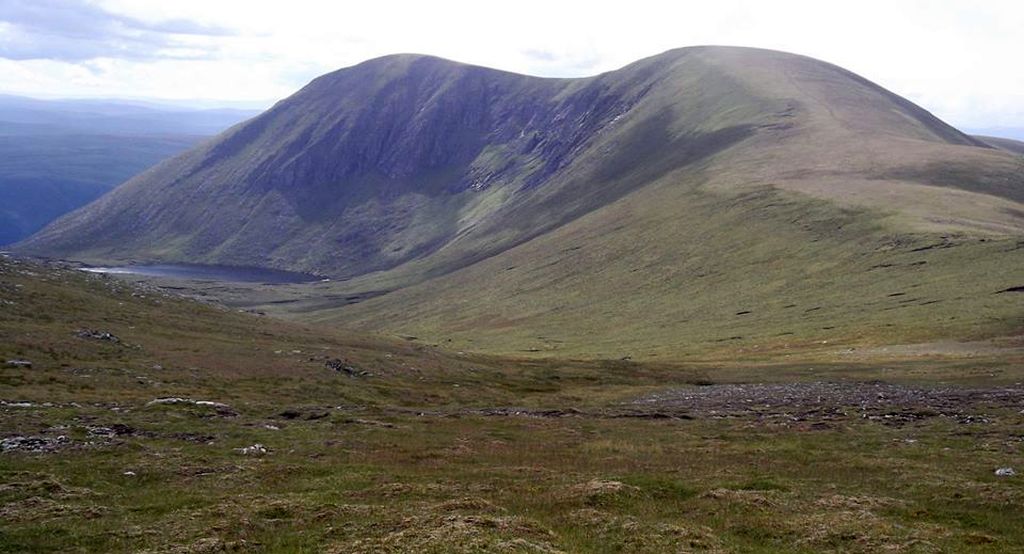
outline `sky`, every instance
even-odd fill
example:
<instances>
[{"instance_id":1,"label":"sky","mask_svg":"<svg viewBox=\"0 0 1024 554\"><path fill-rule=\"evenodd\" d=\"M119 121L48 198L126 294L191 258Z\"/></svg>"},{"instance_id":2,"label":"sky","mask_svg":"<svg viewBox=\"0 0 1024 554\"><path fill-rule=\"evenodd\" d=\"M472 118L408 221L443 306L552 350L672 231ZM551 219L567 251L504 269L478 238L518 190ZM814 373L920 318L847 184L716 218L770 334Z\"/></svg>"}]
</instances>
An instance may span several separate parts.
<instances>
[{"instance_id":1,"label":"sky","mask_svg":"<svg viewBox=\"0 0 1024 554\"><path fill-rule=\"evenodd\" d=\"M90 97L171 100L264 107L292 93L318 75L382 55L404 52L423 53L532 75L565 77L593 75L675 47L709 44L763 47L807 55L843 66L915 102L960 128L1024 127L1024 2L1017 0L955 1L951 0L769 1L726 0L700 1L593 1L519 0L515 2L288 0L0 0L0 93L44 97Z\"/></svg>"}]
</instances>

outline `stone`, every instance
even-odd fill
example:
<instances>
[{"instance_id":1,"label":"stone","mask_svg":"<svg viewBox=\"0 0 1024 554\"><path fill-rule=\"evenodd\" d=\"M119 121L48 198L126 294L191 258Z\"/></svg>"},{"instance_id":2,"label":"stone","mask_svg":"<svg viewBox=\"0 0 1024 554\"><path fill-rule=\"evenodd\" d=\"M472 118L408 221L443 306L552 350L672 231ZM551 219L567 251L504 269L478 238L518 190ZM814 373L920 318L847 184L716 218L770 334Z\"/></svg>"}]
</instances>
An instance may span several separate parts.
<instances>
[{"instance_id":1,"label":"stone","mask_svg":"<svg viewBox=\"0 0 1024 554\"><path fill-rule=\"evenodd\" d=\"M204 407L213 408L219 415L226 416L237 416L238 414L232 407L226 404L218 402L203 400L199 400L177 397L166 397L154 399L146 404L147 407L157 405L191 405L199 407Z\"/></svg>"},{"instance_id":2,"label":"stone","mask_svg":"<svg viewBox=\"0 0 1024 554\"><path fill-rule=\"evenodd\" d=\"M81 338L106 341L111 342L116 344L121 342L119 338L111 333L105 331L101 331L90 329L81 329L75 332L77 337Z\"/></svg>"},{"instance_id":3,"label":"stone","mask_svg":"<svg viewBox=\"0 0 1024 554\"><path fill-rule=\"evenodd\" d=\"M252 455L261 456L265 454L269 451L265 446L259 443L257 443L250 446L239 448L235 450L239 452L244 455Z\"/></svg>"},{"instance_id":4,"label":"stone","mask_svg":"<svg viewBox=\"0 0 1024 554\"><path fill-rule=\"evenodd\" d=\"M348 360L334 359L330 359L325 362L326 367L335 371L340 372L352 377L369 376L370 372L364 370L360 370L349 362Z\"/></svg>"},{"instance_id":5,"label":"stone","mask_svg":"<svg viewBox=\"0 0 1024 554\"><path fill-rule=\"evenodd\" d=\"M51 452L68 445L71 443L71 439L63 434L54 438L39 436L18 436L8 437L0 440L0 452L18 451L31 452Z\"/></svg>"}]
</instances>

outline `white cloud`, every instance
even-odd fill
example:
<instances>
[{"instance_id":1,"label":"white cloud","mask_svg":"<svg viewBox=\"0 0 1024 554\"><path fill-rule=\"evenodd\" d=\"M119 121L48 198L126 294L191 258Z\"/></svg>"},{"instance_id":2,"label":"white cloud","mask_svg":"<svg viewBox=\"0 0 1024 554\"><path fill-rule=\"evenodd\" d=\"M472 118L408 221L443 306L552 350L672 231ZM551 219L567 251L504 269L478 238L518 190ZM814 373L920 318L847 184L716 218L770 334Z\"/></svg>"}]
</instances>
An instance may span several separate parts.
<instances>
[{"instance_id":1,"label":"white cloud","mask_svg":"<svg viewBox=\"0 0 1024 554\"><path fill-rule=\"evenodd\" d=\"M674 47L701 44L728 44L772 48L809 55L841 65L914 100L954 124L973 127L1024 124L1024 76L1016 59L1024 48L1024 3L1002 0L979 3L963 1L837 2L718 0L712 3L675 1L585 2L523 0L515 3L380 0L371 3L306 0L275 1L197 0L96 0L85 5L169 37L146 60L106 53L96 61L0 61L6 92L29 94L271 100L290 94L316 75L381 55L398 52L426 53L508 70L547 76L581 76L611 69ZM0 27L0 46L13 35L9 24Z\"/></svg>"}]
</instances>

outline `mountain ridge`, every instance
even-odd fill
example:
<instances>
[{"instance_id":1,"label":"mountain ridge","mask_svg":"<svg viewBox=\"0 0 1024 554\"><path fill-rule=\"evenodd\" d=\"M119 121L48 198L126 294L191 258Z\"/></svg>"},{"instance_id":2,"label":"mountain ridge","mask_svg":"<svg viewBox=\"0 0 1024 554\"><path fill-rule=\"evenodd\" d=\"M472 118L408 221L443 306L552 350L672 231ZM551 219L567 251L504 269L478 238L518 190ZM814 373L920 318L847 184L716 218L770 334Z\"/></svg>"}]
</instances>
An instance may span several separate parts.
<instances>
[{"instance_id":1,"label":"mountain ridge","mask_svg":"<svg viewBox=\"0 0 1024 554\"><path fill-rule=\"evenodd\" d=\"M783 134L790 128L794 109L805 110L812 127L823 117L821 108L781 98L759 98L734 68L751 65L744 58L798 72L808 64L849 77L846 70L808 58L765 51L724 47L694 47L674 50L592 77L569 79L532 77L420 55L403 54L381 57L322 76L251 121L224 134L208 148L193 151L143 182L186 183L190 180L225 181L222 190L201 201L222 204L227 189L253 217L280 217L318 226L316 232L296 228L289 240L269 239L263 227L219 221L216 228L202 222L214 213L194 217L178 212L170 230L158 231L173 242L200 229L179 254L172 248L141 248L132 257L166 260L182 259L311 270L343 277L392 268L434 252L453 241L463 241L489 218L469 222L452 217L445 201L469 190L514 188L501 211L515 213L515 217L497 218L499 227L532 219L540 231L555 227L545 218L532 217L538 196L552 196L570 209L555 223L563 223L631 189L617 179L640 163L673 171L751 134ZM946 125L907 101L895 103L910 114L877 115L893 129L922 141L991 148ZM74 252L76 248L60 248L60 229L72 223L66 219L25 244L26 249L57 254ZM372 213L353 226L324 224L355 207ZM319 251L351 250L340 263L331 255L310 258L297 252L296 244L308 249L312 240ZM589 180L596 185L537 186L561 171L569 181ZM103 201L74 216L102 223L110 218L90 215L110 204ZM853 80L869 94L898 98L866 80ZM463 197L457 210L471 212L487 202ZM428 220L406 226L385 211ZM601 140L615 125L635 135ZM167 214L137 213L139 221L168 220ZM178 201L196 202L210 185L192 185L196 196ZM130 246L101 249L101 256L132 251ZM500 249L534 235L520 230L518 240L501 241ZM842 122L855 134L859 123L848 117ZM371 235L382 231L393 234L384 242ZM465 250L489 250L483 240ZM258 250L246 247L256 237L263 243ZM152 230L129 227L130 232L154 235ZM588 204L586 195L607 197ZM651 143L660 147L643 159ZM798 86L823 86L805 79ZM432 196L425 203L417 195Z\"/></svg>"}]
</instances>

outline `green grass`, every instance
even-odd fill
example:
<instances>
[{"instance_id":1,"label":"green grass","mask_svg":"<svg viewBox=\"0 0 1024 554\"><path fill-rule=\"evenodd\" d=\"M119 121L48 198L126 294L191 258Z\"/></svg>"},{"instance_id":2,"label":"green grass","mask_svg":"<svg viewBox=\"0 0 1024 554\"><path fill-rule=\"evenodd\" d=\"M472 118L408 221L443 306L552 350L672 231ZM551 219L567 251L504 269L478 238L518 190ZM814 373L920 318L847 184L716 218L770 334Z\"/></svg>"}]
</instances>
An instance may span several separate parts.
<instances>
[{"instance_id":1,"label":"green grass","mask_svg":"<svg viewBox=\"0 0 1024 554\"><path fill-rule=\"evenodd\" d=\"M298 422L272 433L243 429L263 418L246 414L243 421L229 423L230 435L207 445L181 447L171 441L140 439L92 452L37 456L4 455L4 481L19 483L53 477L64 489L82 488L82 494L38 492L9 498L5 540L9 551L133 549L195 543L203 538L269 552L336 549L453 551L489 547L517 539L570 552L661 551L697 542L728 551L837 550L869 552L921 540L947 552L975 547L982 536L992 551L1013 551L1024 540L1018 527L1020 483L991 481L988 474L1001 457L959 448L952 454L934 456L958 444L948 431L926 423L909 431L931 442L917 449L888 446L909 430L892 431L861 423L845 430L809 434L778 429L771 435L725 423L547 422L466 418L450 421L406 416L396 419L399 428L353 428L334 418L316 423ZM269 445L273 452L260 460L243 458L229 448L256 441ZM594 480L623 482L625 490L588 492ZM154 422L145 428L157 434L177 427ZM138 473L134 478L120 476L127 467ZM52 503L31 504L27 498L44 498ZM497 441L490 437L497 430L509 438ZM743 482L751 473L770 476Z\"/></svg>"},{"instance_id":2,"label":"green grass","mask_svg":"<svg viewBox=\"0 0 1024 554\"><path fill-rule=\"evenodd\" d=\"M332 310L300 302L263 307L299 319L414 336L424 342L458 350L494 352L507 355L662 360L721 358L773 359L795 350L819 350L825 358L840 359L852 349L940 340L978 340L1015 333L1024 327L1021 294L998 292L1023 282L1024 252L1015 238L982 238L952 235L890 233L881 214L868 214L766 188L739 197L664 183L661 187L645 190L593 215L469 268L382 296ZM323 295L332 285L295 289L295 297ZM365 283L333 285L335 291L351 287L380 288L369 278Z\"/></svg>"},{"instance_id":3,"label":"green grass","mask_svg":"<svg viewBox=\"0 0 1024 554\"><path fill-rule=\"evenodd\" d=\"M0 315L0 359L28 358L31 370L0 366L0 400L35 402L29 409L1 406L0 435L69 435L74 446L49 453L0 452L0 552L195 552L229 550L264 552L654 552L677 551L743 552L1014 551L1023 548L1024 481L993 477L992 468L1022 464L1019 409L979 406L990 422L964 424L936 416L899 426L853 417L819 430L795 421L715 418L654 420L602 417L628 400L666 388L713 382L860 380L995 385L1022 381L1021 362L1010 355L954 359L892 359L879 363L665 364L618 361L532 360L465 354L239 313L169 297L113 279L0 260L0 300L7 300ZM581 415L555 418L476 415L468 409L498 406L581 410ZM239 415L227 418L204 406L146 406L149 400L169 395L229 403ZM355 380L324 368L320 355L343 357L375 374ZM123 340L117 345L74 337L77 327L111 330ZM133 427L133 434L104 439L89 430L119 424ZM245 456L234 450L258 442L271 449L265 457Z\"/></svg>"}]
</instances>

